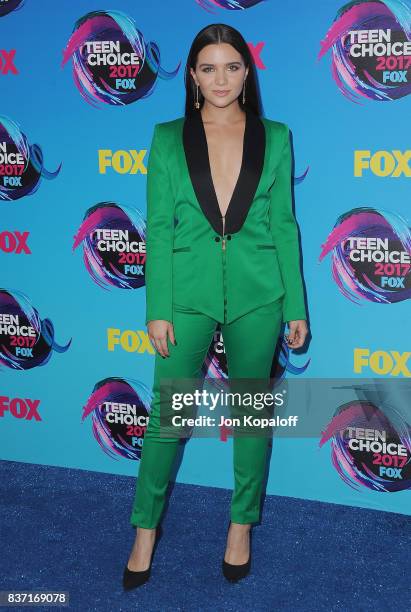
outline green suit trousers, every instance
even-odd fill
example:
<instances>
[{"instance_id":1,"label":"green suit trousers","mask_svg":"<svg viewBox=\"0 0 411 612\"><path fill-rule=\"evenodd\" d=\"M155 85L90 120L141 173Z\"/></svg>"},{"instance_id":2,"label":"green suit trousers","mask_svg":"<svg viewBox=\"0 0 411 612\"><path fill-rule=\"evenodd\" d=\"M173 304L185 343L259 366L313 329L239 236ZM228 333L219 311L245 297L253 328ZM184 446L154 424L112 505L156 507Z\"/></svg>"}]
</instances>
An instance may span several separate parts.
<instances>
[{"instance_id":1,"label":"green suit trousers","mask_svg":"<svg viewBox=\"0 0 411 612\"><path fill-rule=\"evenodd\" d=\"M200 376L201 369L217 326L217 321L195 310L173 304L173 323L177 346L168 341L169 357L163 358L156 352L155 358L153 396L148 426L145 433L130 522L133 527L154 528L158 525L164 507L166 493L179 442L177 437L170 438L160 437L160 382L162 378L194 378ZM248 378L269 379L274 354L282 323L283 297L248 312L228 324L220 323L227 360L228 378ZM259 522L262 488L264 479L269 436L249 437L233 437L234 488L231 501L231 521L243 524Z\"/></svg>"}]
</instances>

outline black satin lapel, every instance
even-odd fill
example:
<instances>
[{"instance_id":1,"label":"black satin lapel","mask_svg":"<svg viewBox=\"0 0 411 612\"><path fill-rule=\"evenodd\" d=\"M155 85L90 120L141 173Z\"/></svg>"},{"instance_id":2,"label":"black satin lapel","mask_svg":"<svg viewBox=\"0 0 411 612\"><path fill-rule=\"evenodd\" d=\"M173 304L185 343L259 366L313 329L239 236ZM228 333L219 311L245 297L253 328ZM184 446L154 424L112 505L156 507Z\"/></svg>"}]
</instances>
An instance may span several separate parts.
<instances>
[{"instance_id":1,"label":"black satin lapel","mask_svg":"<svg viewBox=\"0 0 411 612\"><path fill-rule=\"evenodd\" d=\"M222 224L220 212L212 181L208 155L207 142L203 125L199 110L197 113L185 118L183 129L183 143L188 169L195 194L203 212L213 228L217 233L222 234Z\"/></svg>"},{"instance_id":2,"label":"black satin lapel","mask_svg":"<svg viewBox=\"0 0 411 612\"><path fill-rule=\"evenodd\" d=\"M239 177L226 213L225 224L225 234L235 233L240 230L246 218L253 201L262 173L265 159L266 139L265 127L260 118L251 111L247 110L246 124L245 129L243 158ZM209 161L206 136L200 112L198 112L185 118L183 129L183 143L188 170L195 194L203 212L216 233L222 235L222 225L221 214L213 183Z\"/></svg>"},{"instance_id":3,"label":"black satin lapel","mask_svg":"<svg viewBox=\"0 0 411 612\"><path fill-rule=\"evenodd\" d=\"M241 228L246 218L255 196L262 173L265 159L266 139L265 127L260 118L251 111L247 110L247 117L246 130L244 136L244 146L243 161L238 181L235 188L232 199L226 214L225 234L237 233Z\"/></svg>"}]
</instances>

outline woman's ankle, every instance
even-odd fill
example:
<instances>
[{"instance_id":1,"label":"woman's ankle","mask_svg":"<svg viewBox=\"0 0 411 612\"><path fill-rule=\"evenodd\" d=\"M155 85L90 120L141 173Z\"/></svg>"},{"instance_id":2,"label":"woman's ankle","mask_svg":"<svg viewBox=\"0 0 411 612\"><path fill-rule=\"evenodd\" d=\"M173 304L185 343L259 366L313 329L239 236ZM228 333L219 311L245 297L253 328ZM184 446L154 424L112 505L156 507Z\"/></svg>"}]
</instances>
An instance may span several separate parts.
<instances>
[{"instance_id":1,"label":"woman's ankle","mask_svg":"<svg viewBox=\"0 0 411 612\"><path fill-rule=\"evenodd\" d=\"M241 523L237 523L233 521L232 520L230 526L239 531L247 532L248 531L251 529L251 523L245 524Z\"/></svg>"},{"instance_id":2,"label":"woman's ankle","mask_svg":"<svg viewBox=\"0 0 411 612\"><path fill-rule=\"evenodd\" d=\"M137 531L140 531L142 533L146 533L144 532L151 533L155 533L156 529L156 527L152 528L146 528L138 526L137 527Z\"/></svg>"},{"instance_id":3,"label":"woman's ankle","mask_svg":"<svg viewBox=\"0 0 411 612\"><path fill-rule=\"evenodd\" d=\"M153 541L153 543L155 539L156 529L150 529L137 527L136 532L136 541L145 542Z\"/></svg>"}]
</instances>

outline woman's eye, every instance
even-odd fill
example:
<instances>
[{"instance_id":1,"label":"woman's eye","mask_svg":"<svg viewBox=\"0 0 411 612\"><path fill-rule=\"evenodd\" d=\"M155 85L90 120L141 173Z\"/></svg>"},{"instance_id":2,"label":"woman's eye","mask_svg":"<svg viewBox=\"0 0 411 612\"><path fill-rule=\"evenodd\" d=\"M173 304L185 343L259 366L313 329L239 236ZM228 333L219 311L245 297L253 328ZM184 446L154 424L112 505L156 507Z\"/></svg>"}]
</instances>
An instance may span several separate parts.
<instances>
[{"instance_id":1,"label":"woman's eye","mask_svg":"<svg viewBox=\"0 0 411 612\"><path fill-rule=\"evenodd\" d=\"M230 71L236 71L240 68L239 67L235 65L232 65L228 67ZM207 73L214 69L212 68L214 67L207 67L203 69L204 70L202 71Z\"/></svg>"}]
</instances>

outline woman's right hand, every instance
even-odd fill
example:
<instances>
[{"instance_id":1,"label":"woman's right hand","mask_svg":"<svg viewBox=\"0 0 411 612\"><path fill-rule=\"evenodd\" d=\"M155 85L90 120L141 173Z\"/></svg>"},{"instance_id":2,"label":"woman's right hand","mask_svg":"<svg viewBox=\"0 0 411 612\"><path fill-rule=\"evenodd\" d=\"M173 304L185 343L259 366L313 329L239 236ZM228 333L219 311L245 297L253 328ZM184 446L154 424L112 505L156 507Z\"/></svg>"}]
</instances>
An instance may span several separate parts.
<instances>
[{"instance_id":1,"label":"woman's right hand","mask_svg":"<svg viewBox=\"0 0 411 612\"><path fill-rule=\"evenodd\" d=\"M169 356L168 344L167 343L167 338L169 338L173 345L176 345L173 325L171 322L164 320L152 320L147 323L148 334L151 342L160 355L164 358Z\"/></svg>"}]
</instances>

